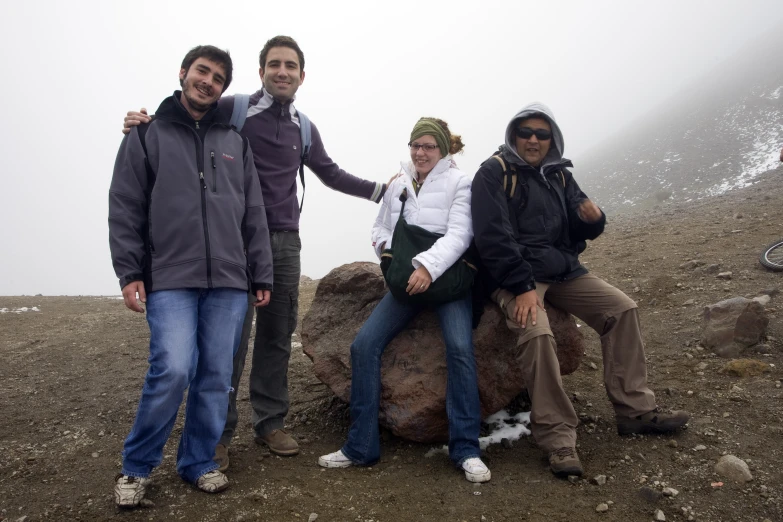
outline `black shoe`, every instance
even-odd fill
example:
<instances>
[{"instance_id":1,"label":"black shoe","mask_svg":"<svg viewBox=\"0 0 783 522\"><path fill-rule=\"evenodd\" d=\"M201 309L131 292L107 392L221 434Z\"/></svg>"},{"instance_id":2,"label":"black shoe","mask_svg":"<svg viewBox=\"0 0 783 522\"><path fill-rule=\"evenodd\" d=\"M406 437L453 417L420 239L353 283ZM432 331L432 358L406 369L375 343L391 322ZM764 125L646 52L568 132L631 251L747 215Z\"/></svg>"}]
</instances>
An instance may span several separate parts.
<instances>
[{"instance_id":1,"label":"black shoe","mask_svg":"<svg viewBox=\"0 0 783 522\"><path fill-rule=\"evenodd\" d=\"M664 411L657 407L655 409L642 415L633 417L617 416L616 418L618 434L623 435L653 433L665 434L674 432L683 427L688 422L690 417L688 413L684 411Z\"/></svg>"}]
</instances>

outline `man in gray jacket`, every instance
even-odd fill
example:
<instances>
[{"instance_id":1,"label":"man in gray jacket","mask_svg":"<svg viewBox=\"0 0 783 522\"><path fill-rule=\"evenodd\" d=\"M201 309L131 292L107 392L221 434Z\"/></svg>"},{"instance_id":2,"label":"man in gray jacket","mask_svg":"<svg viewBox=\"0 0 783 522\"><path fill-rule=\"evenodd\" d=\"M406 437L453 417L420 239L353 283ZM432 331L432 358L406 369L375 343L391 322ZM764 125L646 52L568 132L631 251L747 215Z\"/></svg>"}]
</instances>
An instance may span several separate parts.
<instances>
[{"instance_id":1,"label":"man in gray jacket","mask_svg":"<svg viewBox=\"0 0 783 522\"><path fill-rule=\"evenodd\" d=\"M109 225L112 260L127 308L143 313L137 298L146 305L150 336L149 366L133 426L124 444L122 470L115 480L115 503L121 507L136 507L144 496L152 469L161 463L164 446L174 424L184 391L188 389L185 425L180 440L176 466L181 477L207 493L216 493L228 487L228 480L212 459L223 429L231 390L232 358L237 349L248 304L247 291L255 293L257 307L269 304L273 282L271 248L262 192L248 143L230 125L215 103L231 82L232 62L227 52L211 46L198 46L185 55L180 72L181 91L163 101L153 122L135 128L124 138L117 157L109 195Z\"/></svg>"}]
</instances>

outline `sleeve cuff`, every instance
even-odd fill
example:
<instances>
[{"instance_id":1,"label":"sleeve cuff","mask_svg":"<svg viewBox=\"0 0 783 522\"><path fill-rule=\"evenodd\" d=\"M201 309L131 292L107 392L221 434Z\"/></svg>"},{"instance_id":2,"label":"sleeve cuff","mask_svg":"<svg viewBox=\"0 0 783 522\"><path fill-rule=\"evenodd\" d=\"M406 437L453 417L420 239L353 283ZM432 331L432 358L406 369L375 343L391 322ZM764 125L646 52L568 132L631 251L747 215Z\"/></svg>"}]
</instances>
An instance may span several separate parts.
<instances>
[{"instance_id":1,"label":"sleeve cuff","mask_svg":"<svg viewBox=\"0 0 783 522\"><path fill-rule=\"evenodd\" d=\"M370 199L376 203L378 203L382 200L386 190L388 186L384 183L380 184L376 183L376 185L372 195Z\"/></svg>"},{"instance_id":2,"label":"sleeve cuff","mask_svg":"<svg viewBox=\"0 0 783 522\"><path fill-rule=\"evenodd\" d=\"M251 284L251 290L253 294L260 290L267 290L272 291L273 289L273 285L268 283L255 283L255 282Z\"/></svg>"},{"instance_id":3,"label":"sleeve cuff","mask_svg":"<svg viewBox=\"0 0 783 522\"><path fill-rule=\"evenodd\" d=\"M137 273L121 278L119 281L120 288L123 289L129 284L135 281L143 281L144 279L142 273Z\"/></svg>"},{"instance_id":4,"label":"sleeve cuff","mask_svg":"<svg viewBox=\"0 0 783 522\"><path fill-rule=\"evenodd\" d=\"M535 281L531 281L527 283L522 283L508 287L505 287L516 296L517 296L530 291L536 289Z\"/></svg>"}]
</instances>

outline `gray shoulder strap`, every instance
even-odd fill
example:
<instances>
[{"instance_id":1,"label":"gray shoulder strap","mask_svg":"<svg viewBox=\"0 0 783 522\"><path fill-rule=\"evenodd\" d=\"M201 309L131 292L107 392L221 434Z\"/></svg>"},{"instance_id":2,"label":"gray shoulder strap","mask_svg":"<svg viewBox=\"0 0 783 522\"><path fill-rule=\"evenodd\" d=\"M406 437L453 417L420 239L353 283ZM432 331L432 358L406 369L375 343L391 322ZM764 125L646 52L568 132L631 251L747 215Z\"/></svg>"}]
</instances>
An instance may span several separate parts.
<instances>
[{"instance_id":1,"label":"gray shoulder strap","mask_svg":"<svg viewBox=\"0 0 783 522\"><path fill-rule=\"evenodd\" d=\"M302 112L297 110L297 114L299 119L302 148L301 155L302 163L305 163L309 158L309 154L312 141L311 123L308 117Z\"/></svg>"},{"instance_id":2,"label":"gray shoulder strap","mask_svg":"<svg viewBox=\"0 0 783 522\"><path fill-rule=\"evenodd\" d=\"M234 96L234 104L230 124L238 133L243 128L247 115L250 95L246 94L238 94Z\"/></svg>"},{"instance_id":3,"label":"gray shoulder strap","mask_svg":"<svg viewBox=\"0 0 783 522\"><path fill-rule=\"evenodd\" d=\"M302 112L297 110L300 127L301 147L299 174L302 187L302 198L299 209L301 214L303 208L305 189L304 167L309 159L309 154L312 142L311 123L308 117Z\"/></svg>"}]
</instances>

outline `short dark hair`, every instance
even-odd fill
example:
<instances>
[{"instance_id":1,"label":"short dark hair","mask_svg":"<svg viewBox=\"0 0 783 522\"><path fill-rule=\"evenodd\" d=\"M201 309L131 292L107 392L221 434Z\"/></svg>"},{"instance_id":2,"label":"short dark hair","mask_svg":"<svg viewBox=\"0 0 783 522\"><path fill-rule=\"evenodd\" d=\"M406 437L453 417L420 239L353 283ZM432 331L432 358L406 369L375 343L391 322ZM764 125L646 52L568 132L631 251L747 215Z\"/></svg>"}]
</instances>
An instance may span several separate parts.
<instances>
[{"instance_id":1,"label":"short dark hair","mask_svg":"<svg viewBox=\"0 0 783 522\"><path fill-rule=\"evenodd\" d=\"M300 71L304 71L305 63L304 54L295 40L289 36L279 35L268 40L259 54L259 63L261 68L265 68L266 64L267 56L270 50L275 47L287 47L292 49L297 53L300 64Z\"/></svg>"},{"instance_id":2,"label":"short dark hair","mask_svg":"<svg viewBox=\"0 0 783 522\"><path fill-rule=\"evenodd\" d=\"M186 55L182 63L181 68L187 72L195 61L199 58L205 58L221 65L225 68L226 79L221 92L225 92L232 80L233 70L233 64L229 52L210 45L201 45L191 49ZM180 83L182 86L182 79Z\"/></svg>"}]
</instances>

